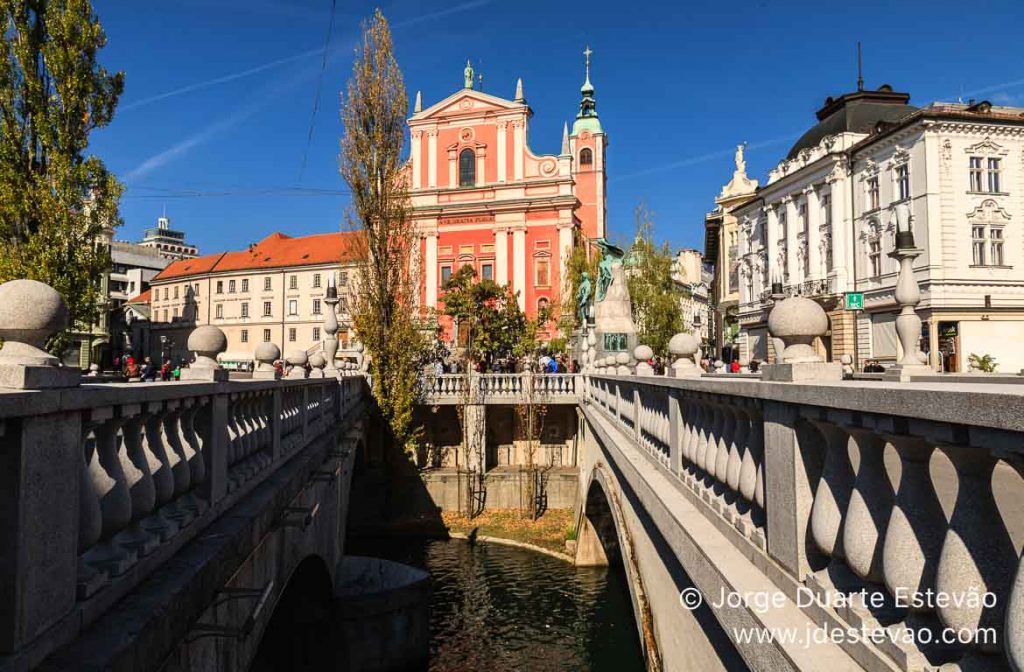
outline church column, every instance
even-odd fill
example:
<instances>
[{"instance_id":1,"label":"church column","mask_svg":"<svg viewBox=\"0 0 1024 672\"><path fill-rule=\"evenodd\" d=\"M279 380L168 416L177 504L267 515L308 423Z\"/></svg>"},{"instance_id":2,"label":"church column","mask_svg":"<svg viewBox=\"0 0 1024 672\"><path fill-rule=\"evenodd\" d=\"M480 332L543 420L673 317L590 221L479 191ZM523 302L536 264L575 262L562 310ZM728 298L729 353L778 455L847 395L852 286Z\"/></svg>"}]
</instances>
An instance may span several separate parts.
<instances>
[{"instance_id":1,"label":"church column","mask_svg":"<svg viewBox=\"0 0 1024 672\"><path fill-rule=\"evenodd\" d=\"M428 132L428 188L436 188L437 184L437 130L433 129Z\"/></svg>"},{"instance_id":2,"label":"church column","mask_svg":"<svg viewBox=\"0 0 1024 672\"><path fill-rule=\"evenodd\" d=\"M796 200L795 196L789 195L783 198L783 206L786 210L786 229L785 233L786 253L784 276L788 271L788 284L796 284L800 282L800 269L797 255L798 243L797 234L798 222Z\"/></svg>"},{"instance_id":3,"label":"church column","mask_svg":"<svg viewBox=\"0 0 1024 672\"><path fill-rule=\"evenodd\" d=\"M567 264L572 251L572 222L570 221L560 222L558 226L559 283L562 285L558 288L560 294L565 291L568 285L567 280Z\"/></svg>"},{"instance_id":4,"label":"church column","mask_svg":"<svg viewBox=\"0 0 1024 672\"><path fill-rule=\"evenodd\" d=\"M497 182L506 182L507 154L507 122L500 120L497 124Z\"/></svg>"},{"instance_id":5,"label":"church column","mask_svg":"<svg viewBox=\"0 0 1024 672\"><path fill-rule=\"evenodd\" d=\"M411 141L412 187L415 191L421 188L421 169L422 165L421 146L422 131L416 131L412 133Z\"/></svg>"},{"instance_id":6,"label":"church column","mask_svg":"<svg viewBox=\"0 0 1024 672\"><path fill-rule=\"evenodd\" d=\"M514 180L521 181L524 176L524 140L525 126L523 121L518 120L513 122L514 140L513 146L514 156Z\"/></svg>"},{"instance_id":7,"label":"church column","mask_svg":"<svg viewBox=\"0 0 1024 672\"><path fill-rule=\"evenodd\" d=\"M508 230L503 227L499 227L494 230L495 240L495 282L499 285L508 285Z\"/></svg>"},{"instance_id":8,"label":"church column","mask_svg":"<svg viewBox=\"0 0 1024 672\"><path fill-rule=\"evenodd\" d=\"M485 182L486 148L482 147L476 150L476 159L475 182L476 186L484 186Z\"/></svg>"},{"instance_id":9,"label":"church column","mask_svg":"<svg viewBox=\"0 0 1024 672\"><path fill-rule=\"evenodd\" d=\"M437 306L438 288L438 264L437 251L438 233L435 231L430 231L426 235L425 272L425 290L426 304L428 308L433 308Z\"/></svg>"},{"instance_id":10,"label":"church column","mask_svg":"<svg viewBox=\"0 0 1024 672\"><path fill-rule=\"evenodd\" d=\"M457 150L453 148L447 151L448 161L448 188L454 188L459 185L457 174Z\"/></svg>"},{"instance_id":11,"label":"church column","mask_svg":"<svg viewBox=\"0 0 1024 672\"><path fill-rule=\"evenodd\" d=\"M820 245L821 240L820 229L820 206L819 191L812 186L805 189L807 208L807 241L808 245L807 252L809 260L808 264L809 272L808 279L817 279L823 277L823 266Z\"/></svg>"},{"instance_id":12,"label":"church column","mask_svg":"<svg viewBox=\"0 0 1024 672\"><path fill-rule=\"evenodd\" d=\"M518 292L518 301L520 308L525 311L526 307L526 232L525 225L521 225L513 228L513 291Z\"/></svg>"}]
</instances>

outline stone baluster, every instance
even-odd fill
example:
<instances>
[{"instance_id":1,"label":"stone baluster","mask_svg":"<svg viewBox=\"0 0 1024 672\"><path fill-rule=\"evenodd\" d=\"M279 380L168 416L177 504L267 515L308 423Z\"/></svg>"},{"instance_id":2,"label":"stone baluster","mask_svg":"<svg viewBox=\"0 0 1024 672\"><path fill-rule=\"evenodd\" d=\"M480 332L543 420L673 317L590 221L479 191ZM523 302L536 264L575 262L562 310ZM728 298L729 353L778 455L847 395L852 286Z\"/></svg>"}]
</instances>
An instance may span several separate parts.
<instances>
[{"instance_id":1,"label":"stone baluster","mask_svg":"<svg viewBox=\"0 0 1024 672\"><path fill-rule=\"evenodd\" d=\"M188 462L190 470L190 486L194 488L203 483L206 476L206 470L204 458L202 454L202 443L196 432L194 424L195 417L200 408L196 398L186 398L184 402L184 409L179 422L183 449L188 457Z\"/></svg>"},{"instance_id":2,"label":"stone baluster","mask_svg":"<svg viewBox=\"0 0 1024 672\"><path fill-rule=\"evenodd\" d=\"M79 516L77 552L79 557L77 575L77 594L79 599L90 597L109 580L106 572L91 566L84 561L84 556L94 548L101 538L103 530L103 519L100 501L94 486L94 480L98 478L106 481L103 485L109 486L112 482L99 465L98 447L95 438L95 428L106 419L95 413L84 414L83 420L80 456L81 480L79 490Z\"/></svg>"},{"instance_id":3,"label":"stone baluster","mask_svg":"<svg viewBox=\"0 0 1024 672\"><path fill-rule=\"evenodd\" d=\"M122 406L119 410L121 440L118 455L120 465L128 492L131 516L128 527L115 536L115 541L141 557L150 554L159 545L160 539L152 534L141 525L141 520L152 512L155 501L155 493L148 463L143 452L141 439L142 423L139 417L140 406L134 404Z\"/></svg>"},{"instance_id":4,"label":"stone baluster","mask_svg":"<svg viewBox=\"0 0 1024 672\"><path fill-rule=\"evenodd\" d=\"M165 515L161 507L172 499L174 492L174 479L162 437L163 416L165 412L162 402L150 402L146 408L146 415L142 420L143 430L141 436L141 445L152 481L154 492L154 508L156 515L145 518L141 523L143 528L165 541L174 536L178 529L178 523Z\"/></svg>"},{"instance_id":5,"label":"stone baluster","mask_svg":"<svg viewBox=\"0 0 1024 672\"><path fill-rule=\"evenodd\" d=\"M763 457L762 430L760 416L755 405L751 404L742 408L741 411L746 418L747 428L745 446L740 467L738 489L742 497L751 504L764 505L756 501L756 496L760 466Z\"/></svg>"},{"instance_id":6,"label":"stone baluster","mask_svg":"<svg viewBox=\"0 0 1024 672\"><path fill-rule=\"evenodd\" d=\"M692 396L687 396L683 398L683 403L686 432L685 434L682 454L684 459L683 467L686 473L694 474L697 446L700 439L700 430L702 418L702 404Z\"/></svg>"},{"instance_id":7,"label":"stone baluster","mask_svg":"<svg viewBox=\"0 0 1024 672\"><path fill-rule=\"evenodd\" d=\"M992 595L992 600L978 601L959 600L959 604L939 604L938 616L946 626L962 632L975 632L980 628L1002 628L1006 609L1018 562L1017 553L1003 522L992 488L992 476L998 461L983 448L966 445L944 445L939 446L955 467L957 479L957 496L940 553L936 577L936 592L951 596ZM1000 641L977 642L978 649L986 654L1000 651Z\"/></svg>"},{"instance_id":8,"label":"stone baluster","mask_svg":"<svg viewBox=\"0 0 1024 672\"><path fill-rule=\"evenodd\" d=\"M851 444L855 446L858 454L858 465L843 526L843 545L848 565L857 576L874 583L881 583L884 578L882 570L882 549L894 500L894 493L886 472L884 461L884 442L870 430L850 429Z\"/></svg>"},{"instance_id":9,"label":"stone baluster","mask_svg":"<svg viewBox=\"0 0 1024 672\"><path fill-rule=\"evenodd\" d=\"M712 466L719 495L724 494L727 481L731 447L733 442L736 428L736 421L730 405L728 399L719 397L719 406L722 418L721 423L721 430L718 436L717 447L714 464Z\"/></svg>"},{"instance_id":10,"label":"stone baluster","mask_svg":"<svg viewBox=\"0 0 1024 672\"><path fill-rule=\"evenodd\" d=\"M749 418L743 406L744 400L736 399L730 409L735 429L730 439L725 481L729 489L735 493L740 493L739 486L743 457L749 450L747 443L749 431Z\"/></svg>"},{"instance_id":11,"label":"stone baluster","mask_svg":"<svg viewBox=\"0 0 1024 672\"><path fill-rule=\"evenodd\" d=\"M137 556L133 551L121 547L112 541L114 535L126 528L132 520L131 497L121 462L119 434L122 419L115 416L112 408L99 408L90 412L94 423L91 434L92 438L86 437L86 443L92 442L94 449L88 464L91 488L99 504L102 523L100 542L85 552L83 558L88 565L99 568L111 576L120 576L134 564Z\"/></svg>"},{"instance_id":12,"label":"stone baluster","mask_svg":"<svg viewBox=\"0 0 1024 672\"><path fill-rule=\"evenodd\" d=\"M894 505L887 529L883 550L883 572L886 585L892 594L913 595L934 589L940 551L946 530L946 519L931 479L928 465L935 446L923 439L903 434L891 434L888 438L900 458L901 472Z\"/></svg>"},{"instance_id":13,"label":"stone baluster","mask_svg":"<svg viewBox=\"0 0 1024 672\"><path fill-rule=\"evenodd\" d=\"M843 526L855 480L855 474L851 465L848 452L849 435L839 427L828 422L811 421L824 438L825 453L822 471L814 496L811 512L811 528L812 538L819 549L832 560L841 561L846 557L843 548Z\"/></svg>"}]
</instances>

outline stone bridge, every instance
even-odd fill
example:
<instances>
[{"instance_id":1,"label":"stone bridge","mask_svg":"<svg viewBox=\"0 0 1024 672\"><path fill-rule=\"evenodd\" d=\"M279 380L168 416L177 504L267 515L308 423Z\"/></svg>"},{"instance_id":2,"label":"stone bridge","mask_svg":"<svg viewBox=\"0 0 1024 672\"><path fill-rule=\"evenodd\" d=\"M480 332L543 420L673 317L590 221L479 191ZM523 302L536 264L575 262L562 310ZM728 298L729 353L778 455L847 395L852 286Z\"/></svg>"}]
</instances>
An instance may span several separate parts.
<instances>
[{"instance_id":1,"label":"stone bridge","mask_svg":"<svg viewBox=\"0 0 1024 672\"><path fill-rule=\"evenodd\" d=\"M890 383L858 381L794 384L745 379L680 379L648 376L592 375L581 382L579 416L581 443L578 565L621 560L630 580L634 609L647 660L657 669L868 670L974 669L1024 670L1024 574L1017 569L1024 536L1024 490L1019 472L1024 446L1024 388L1019 385Z\"/></svg>"},{"instance_id":2,"label":"stone bridge","mask_svg":"<svg viewBox=\"0 0 1024 672\"><path fill-rule=\"evenodd\" d=\"M363 437L363 377L322 377L318 378L84 385L61 389L11 391L0 394L0 670L248 670L275 609L282 602L331 594L336 565L342 553L353 461Z\"/></svg>"}]
</instances>

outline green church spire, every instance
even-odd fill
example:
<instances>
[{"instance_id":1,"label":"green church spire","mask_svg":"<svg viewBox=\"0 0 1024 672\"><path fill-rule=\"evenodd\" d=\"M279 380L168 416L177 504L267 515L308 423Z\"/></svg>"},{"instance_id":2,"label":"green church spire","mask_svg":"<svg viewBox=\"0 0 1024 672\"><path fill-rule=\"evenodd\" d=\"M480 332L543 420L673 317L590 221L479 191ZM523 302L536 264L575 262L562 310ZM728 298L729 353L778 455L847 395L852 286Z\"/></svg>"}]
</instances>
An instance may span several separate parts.
<instances>
[{"instance_id":1,"label":"green church spire","mask_svg":"<svg viewBox=\"0 0 1024 672\"><path fill-rule=\"evenodd\" d=\"M584 130L588 130L592 133L603 133L596 109L596 101L594 95L595 90L590 80L589 74L592 51L587 45L583 53L585 57L585 81L581 88L581 99L580 108L573 126L573 136Z\"/></svg>"}]
</instances>

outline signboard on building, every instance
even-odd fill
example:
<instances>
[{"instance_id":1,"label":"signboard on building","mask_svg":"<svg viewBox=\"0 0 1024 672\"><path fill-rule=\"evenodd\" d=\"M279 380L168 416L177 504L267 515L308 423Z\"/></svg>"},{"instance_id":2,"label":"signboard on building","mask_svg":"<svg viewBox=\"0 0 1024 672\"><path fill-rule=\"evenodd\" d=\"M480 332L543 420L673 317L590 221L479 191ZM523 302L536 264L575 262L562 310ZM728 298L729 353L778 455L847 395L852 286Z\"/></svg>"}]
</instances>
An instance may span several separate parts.
<instances>
[{"instance_id":1,"label":"signboard on building","mask_svg":"<svg viewBox=\"0 0 1024 672\"><path fill-rule=\"evenodd\" d=\"M845 310L864 310L864 298L863 293L857 292L847 292L845 295Z\"/></svg>"}]
</instances>

